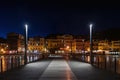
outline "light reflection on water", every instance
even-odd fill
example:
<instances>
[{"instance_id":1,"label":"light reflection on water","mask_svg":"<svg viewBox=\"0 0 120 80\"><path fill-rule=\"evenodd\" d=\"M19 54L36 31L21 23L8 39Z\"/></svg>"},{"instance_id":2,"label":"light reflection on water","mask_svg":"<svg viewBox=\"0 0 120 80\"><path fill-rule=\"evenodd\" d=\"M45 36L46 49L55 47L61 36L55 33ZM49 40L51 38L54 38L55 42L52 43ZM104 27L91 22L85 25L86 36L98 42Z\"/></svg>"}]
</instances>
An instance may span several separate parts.
<instances>
[{"instance_id":1,"label":"light reflection on water","mask_svg":"<svg viewBox=\"0 0 120 80\"><path fill-rule=\"evenodd\" d=\"M5 67L6 63L5 57L2 57L2 63L3 71L7 70L6 69L6 65Z\"/></svg>"},{"instance_id":2,"label":"light reflection on water","mask_svg":"<svg viewBox=\"0 0 120 80\"><path fill-rule=\"evenodd\" d=\"M3 72L7 70L10 70L12 68L18 67L18 65L23 65L24 63L23 57L22 59L20 55L20 57L11 56L13 57L9 56L3 56L1 57L2 61L2 65L0 67L3 67L1 68ZM18 62L18 60L19 60L19 61ZM0 69L0 71L1 71L1 70Z\"/></svg>"},{"instance_id":3,"label":"light reflection on water","mask_svg":"<svg viewBox=\"0 0 120 80\"><path fill-rule=\"evenodd\" d=\"M22 55L21 57L20 55L14 56L7 55L5 56L0 56L0 72L3 72L11 69L19 66L24 65L24 56ZM30 62L31 62L38 59L40 57L36 56L27 56L27 61ZM2 64L2 65L1 66L1 64Z\"/></svg>"},{"instance_id":4,"label":"light reflection on water","mask_svg":"<svg viewBox=\"0 0 120 80\"><path fill-rule=\"evenodd\" d=\"M116 55L93 55L93 61L92 59L93 63L94 66L104 69L108 69L107 70L115 72L120 73L120 56ZM79 61L84 61L88 63L90 63L90 55L85 55L85 59L84 60L83 55L79 55L81 54L77 55L76 54L76 59L81 60Z\"/></svg>"},{"instance_id":5,"label":"light reflection on water","mask_svg":"<svg viewBox=\"0 0 120 80\"><path fill-rule=\"evenodd\" d=\"M93 57L94 65L96 65L97 67L101 68L105 68L105 61L106 63L106 69L112 71L114 71L115 65L115 58L116 60L116 72L119 73L120 73L120 57L117 55L98 55L100 56L95 56ZM23 65L24 65L24 56L0 56L0 71L1 73L1 68L3 72L7 70L11 70L9 69L17 67ZM28 58L27 56L28 62L30 62L34 61L38 59L38 56L29 56ZM85 56L85 61L89 63L90 61L90 56ZM2 60L2 66L1 63L1 58ZM83 59L84 59L83 55L82 58ZM98 66L98 62L99 62L99 66ZM98 59L99 57L99 60Z\"/></svg>"}]
</instances>

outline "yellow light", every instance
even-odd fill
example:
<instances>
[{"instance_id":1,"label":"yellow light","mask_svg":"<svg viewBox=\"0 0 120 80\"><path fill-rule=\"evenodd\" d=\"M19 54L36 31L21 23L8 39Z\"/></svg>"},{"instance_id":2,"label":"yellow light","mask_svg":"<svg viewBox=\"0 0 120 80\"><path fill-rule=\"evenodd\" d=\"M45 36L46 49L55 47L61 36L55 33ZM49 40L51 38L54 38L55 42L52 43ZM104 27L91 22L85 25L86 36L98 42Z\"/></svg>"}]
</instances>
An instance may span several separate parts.
<instances>
[{"instance_id":1,"label":"yellow light","mask_svg":"<svg viewBox=\"0 0 120 80\"><path fill-rule=\"evenodd\" d=\"M22 51L22 48L20 47L19 46L18 51Z\"/></svg>"},{"instance_id":2,"label":"yellow light","mask_svg":"<svg viewBox=\"0 0 120 80\"><path fill-rule=\"evenodd\" d=\"M5 50L3 49L0 50L2 51L0 52L5 53Z\"/></svg>"},{"instance_id":3,"label":"yellow light","mask_svg":"<svg viewBox=\"0 0 120 80\"><path fill-rule=\"evenodd\" d=\"M3 50L5 49L1 49L1 52L5 51Z\"/></svg>"},{"instance_id":4,"label":"yellow light","mask_svg":"<svg viewBox=\"0 0 120 80\"><path fill-rule=\"evenodd\" d=\"M87 59L88 62L90 62L90 56L88 56Z\"/></svg>"},{"instance_id":5,"label":"yellow light","mask_svg":"<svg viewBox=\"0 0 120 80\"><path fill-rule=\"evenodd\" d=\"M88 48L87 51L90 51L90 48Z\"/></svg>"},{"instance_id":6,"label":"yellow light","mask_svg":"<svg viewBox=\"0 0 120 80\"><path fill-rule=\"evenodd\" d=\"M68 49L69 49L69 46L65 47Z\"/></svg>"}]
</instances>

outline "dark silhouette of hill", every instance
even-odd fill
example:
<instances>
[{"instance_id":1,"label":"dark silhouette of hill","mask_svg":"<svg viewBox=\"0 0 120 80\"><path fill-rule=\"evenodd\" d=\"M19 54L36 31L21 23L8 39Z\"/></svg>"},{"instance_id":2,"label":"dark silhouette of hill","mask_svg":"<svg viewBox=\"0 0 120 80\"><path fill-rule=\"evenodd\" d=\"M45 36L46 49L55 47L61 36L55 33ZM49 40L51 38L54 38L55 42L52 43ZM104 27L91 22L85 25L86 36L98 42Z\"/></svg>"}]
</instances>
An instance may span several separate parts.
<instances>
[{"instance_id":1,"label":"dark silhouette of hill","mask_svg":"<svg viewBox=\"0 0 120 80\"><path fill-rule=\"evenodd\" d=\"M93 34L93 38L96 39L102 39L115 40L120 40L120 28L112 28L102 31L94 32Z\"/></svg>"}]
</instances>

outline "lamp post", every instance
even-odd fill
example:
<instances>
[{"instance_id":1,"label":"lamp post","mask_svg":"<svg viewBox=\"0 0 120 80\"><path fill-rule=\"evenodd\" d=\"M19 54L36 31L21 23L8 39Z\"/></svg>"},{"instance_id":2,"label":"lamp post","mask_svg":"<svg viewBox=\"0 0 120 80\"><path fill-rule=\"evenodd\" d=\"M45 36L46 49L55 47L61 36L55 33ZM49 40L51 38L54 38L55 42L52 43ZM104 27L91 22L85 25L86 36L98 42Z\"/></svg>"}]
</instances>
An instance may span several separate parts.
<instances>
[{"instance_id":1,"label":"lamp post","mask_svg":"<svg viewBox=\"0 0 120 80\"><path fill-rule=\"evenodd\" d=\"M90 63L93 64L92 53L93 44L92 41L92 26L94 25L91 24L89 25L90 29Z\"/></svg>"},{"instance_id":2,"label":"lamp post","mask_svg":"<svg viewBox=\"0 0 120 80\"><path fill-rule=\"evenodd\" d=\"M29 25L25 24L25 49L24 60L24 64L27 64L27 49L28 37L28 26Z\"/></svg>"}]
</instances>

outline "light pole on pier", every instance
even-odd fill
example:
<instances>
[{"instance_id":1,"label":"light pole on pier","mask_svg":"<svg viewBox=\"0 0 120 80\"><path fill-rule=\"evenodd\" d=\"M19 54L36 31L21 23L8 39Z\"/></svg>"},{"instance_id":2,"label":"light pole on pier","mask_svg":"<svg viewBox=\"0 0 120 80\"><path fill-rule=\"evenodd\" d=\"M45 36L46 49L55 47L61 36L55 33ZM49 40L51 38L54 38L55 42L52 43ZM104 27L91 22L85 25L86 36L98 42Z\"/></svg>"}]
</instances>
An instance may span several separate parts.
<instances>
[{"instance_id":1,"label":"light pole on pier","mask_svg":"<svg viewBox=\"0 0 120 80\"><path fill-rule=\"evenodd\" d=\"M29 25L25 24L25 49L24 60L24 64L27 64L27 50L28 44L27 46L28 42L28 26Z\"/></svg>"},{"instance_id":2,"label":"light pole on pier","mask_svg":"<svg viewBox=\"0 0 120 80\"><path fill-rule=\"evenodd\" d=\"M93 47L92 36L92 26L94 25L91 24L89 25L90 29L90 63L93 64L93 58L92 51Z\"/></svg>"}]
</instances>

